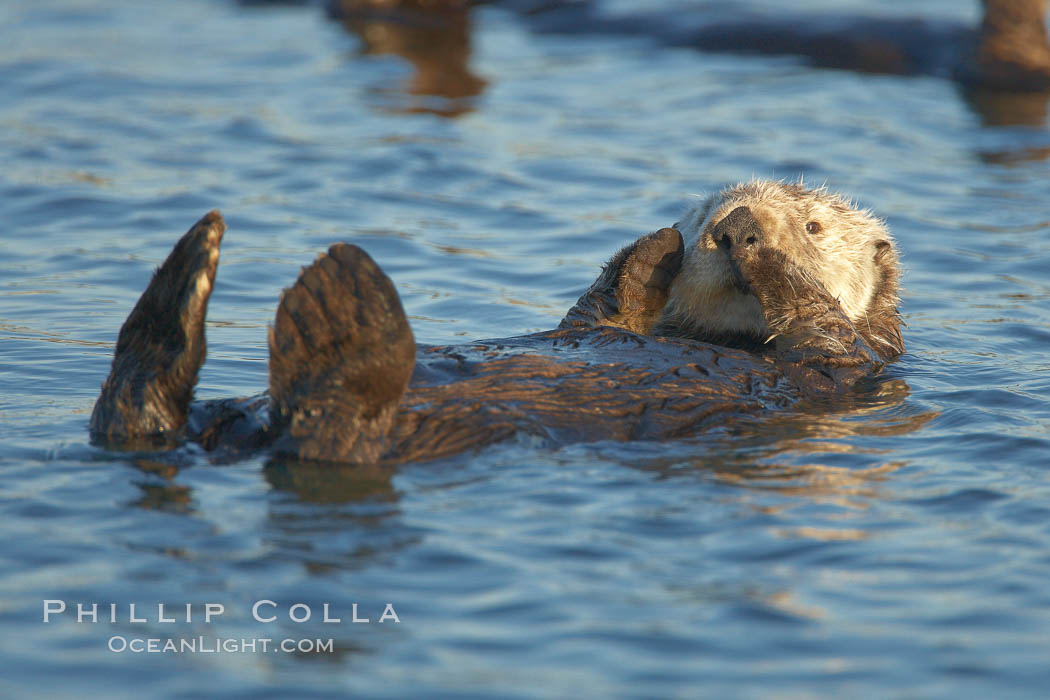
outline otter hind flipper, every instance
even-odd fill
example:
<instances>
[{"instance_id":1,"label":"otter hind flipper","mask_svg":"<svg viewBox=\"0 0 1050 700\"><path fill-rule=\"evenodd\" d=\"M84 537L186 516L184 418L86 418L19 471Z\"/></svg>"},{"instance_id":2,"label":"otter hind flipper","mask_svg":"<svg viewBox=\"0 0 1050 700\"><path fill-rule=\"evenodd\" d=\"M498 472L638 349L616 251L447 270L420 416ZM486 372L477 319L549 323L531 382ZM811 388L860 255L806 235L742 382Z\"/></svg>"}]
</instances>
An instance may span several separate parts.
<instances>
[{"instance_id":1,"label":"otter hind flipper","mask_svg":"<svg viewBox=\"0 0 1050 700\"><path fill-rule=\"evenodd\" d=\"M393 283L363 250L350 244L336 244L301 273L296 283L284 291L269 335L271 412L274 428L280 431L274 446L276 453L300 459L365 463L377 461L386 450L386 436L413 371L416 351L413 335Z\"/></svg>"},{"instance_id":2,"label":"otter hind flipper","mask_svg":"<svg viewBox=\"0 0 1050 700\"><path fill-rule=\"evenodd\" d=\"M563 328L605 326L620 327L641 334L649 334L659 318L667 302L670 287L682 264L684 245L681 234L675 228L664 228L640 238L614 255L598 278L570 310L559 326Z\"/></svg>"},{"instance_id":3,"label":"otter hind flipper","mask_svg":"<svg viewBox=\"0 0 1050 700\"><path fill-rule=\"evenodd\" d=\"M200 368L206 355L204 327L207 305L214 283L225 224L219 211L211 211L199 220L176 244L166 260L159 268L120 330L110 374L104 383L90 420L90 434L94 441L117 447L128 448L163 446L177 440L181 434Z\"/></svg>"}]
</instances>

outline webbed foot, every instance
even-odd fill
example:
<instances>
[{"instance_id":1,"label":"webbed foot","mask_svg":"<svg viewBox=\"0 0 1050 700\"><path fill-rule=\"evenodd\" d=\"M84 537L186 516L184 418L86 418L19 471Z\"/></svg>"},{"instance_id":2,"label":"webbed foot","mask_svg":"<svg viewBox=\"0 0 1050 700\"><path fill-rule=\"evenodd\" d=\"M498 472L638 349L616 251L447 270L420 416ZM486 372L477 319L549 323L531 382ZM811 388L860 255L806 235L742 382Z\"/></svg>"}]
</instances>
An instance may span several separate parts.
<instances>
[{"instance_id":1,"label":"webbed foot","mask_svg":"<svg viewBox=\"0 0 1050 700\"><path fill-rule=\"evenodd\" d=\"M120 330L110 374L104 383L90 420L90 433L94 441L122 448L155 447L172 443L180 437L199 372L206 353L204 327L207 305L213 286L225 224L218 211L212 211L199 220L179 241L154 276Z\"/></svg>"},{"instance_id":2,"label":"webbed foot","mask_svg":"<svg viewBox=\"0 0 1050 700\"><path fill-rule=\"evenodd\" d=\"M386 436L415 366L415 342L393 283L364 251L354 245L336 244L303 271L294 286L284 291L269 338L271 411L274 429L280 431L273 448L278 454L301 459L366 463L378 461L388 446Z\"/></svg>"},{"instance_id":3,"label":"webbed foot","mask_svg":"<svg viewBox=\"0 0 1050 700\"><path fill-rule=\"evenodd\" d=\"M570 310L560 324L561 328L604 326L620 327L641 334L649 334L667 303L669 289L681 266L684 245L681 234L674 228L664 228L639 239L613 256L599 277Z\"/></svg>"}]
</instances>

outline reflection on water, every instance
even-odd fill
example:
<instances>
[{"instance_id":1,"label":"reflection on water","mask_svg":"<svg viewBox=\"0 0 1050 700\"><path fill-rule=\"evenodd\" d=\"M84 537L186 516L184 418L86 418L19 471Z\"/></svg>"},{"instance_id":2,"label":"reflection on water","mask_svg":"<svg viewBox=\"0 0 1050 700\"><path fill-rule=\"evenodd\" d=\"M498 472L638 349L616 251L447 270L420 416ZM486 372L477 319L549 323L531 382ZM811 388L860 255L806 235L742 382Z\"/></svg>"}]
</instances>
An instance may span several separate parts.
<instances>
[{"instance_id":1,"label":"reflection on water","mask_svg":"<svg viewBox=\"0 0 1050 700\"><path fill-rule=\"evenodd\" d=\"M134 483L140 491L140 496L129 503L132 507L178 514L190 514L195 512L192 487L175 482L180 470L176 461L180 459L187 462L187 455L176 453L166 453L162 458L139 457L131 460L131 464L138 470L151 478L147 481L138 481Z\"/></svg>"},{"instance_id":2,"label":"reflection on water","mask_svg":"<svg viewBox=\"0 0 1050 700\"><path fill-rule=\"evenodd\" d=\"M392 466L375 464L359 465L301 462L273 459L267 463L264 472L267 480L273 488L293 494L302 502L324 504L352 503L369 499L392 503L397 501L397 494L390 481L395 471Z\"/></svg>"},{"instance_id":3,"label":"reflection on water","mask_svg":"<svg viewBox=\"0 0 1050 700\"><path fill-rule=\"evenodd\" d=\"M1027 92L1023 93L975 89L962 91L966 104L980 117L983 126L989 128L1012 127L1025 127L1038 130L1044 133L1048 123L1048 104L1050 104L1050 92ZM1003 165L1009 165L1024 162L1046 160L1050 155L1050 145L1034 145L1005 149L982 150L979 155L985 162Z\"/></svg>"},{"instance_id":4,"label":"reflection on water","mask_svg":"<svg viewBox=\"0 0 1050 700\"><path fill-rule=\"evenodd\" d=\"M470 65L471 51L471 20L469 11L465 5L446 6L441 3L406 2L384 7L368 0L337 0L330 5L331 14L363 42L362 55L397 55L412 63L413 75L401 89L409 96L440 99L415 99L394 107L391 111L404 113L423 112L449 117L458 116L473 110L471 98L479 96L487 83L472 72Z\"/></svg>"},{"instance_id":5,"label":"reflection on water","mask_svg":"<svg viewBox=\"0 0 1050 700\"><path fill-rule=\"evenodd\" d=\"M938 416L937 411L918 411L908 404L909 386L901 379L886 379L851 394L817 402L804 402L785 412L773 412L757 416L734 416L722 426L722 430L697 445L700 456L683 461L656 459L652 463L631 465L672 479L690 470L712 475L723 482L752 489L771 490L782 494L836 503L843 506L856 507L868 499L880 497L877 487L887 481L905 462L888 458L892 453L891 447L858 447L858 437L869 438L865 442L873 446L886 439L903 437L919 431Z\"/></svg>"},{"instance_id":6,"label":"reflection on water","mask_svg":"<svg viewBox=\"0 0 1050 700\"><path fill-rule=\"evenodd\" d=\"M981 118L983 125L987 127L1017 126L1040 127L1047 125L1048 102L1050 102L1050 92L1033 92L1021 93L989 90L984 89L961 91L968 104Z\"/></svg>"},{"instance_id":7,"label":"reflection on water","mask_svg":"<svg viewBox=\"0 0 1050 700\"><path fill-rule=\"evenodd\" d=\"M137 483L142 492L142 496L130 504L134 506L146 509L185 514L194 512L192 488L176 484Z\"/></svg>"},{"instance_id":8,"label":"reflection on water","mask_svg":"<svg viewBox=\"0 0 1050 700\"><path fill-rule=\"evenodd\" d=\"M753 437L740 429L731 429L731 438L740 446L738 451L726 450L729 459L722 460L713 468L720 479L748 487L774 489L782 493L811 498L833 499L840 503L857 505L859 497L868 498L879 497L875 487L907 463L887 458L892 452L891 448L873 446L886 439L906 436L922 429L939 414L934 411L915 411L905 403L905 395L898 394L893 400L881 403L872 402L850 409L805 408L783 415L772 416L761 425L752 424ZM858 448L855 437L869 437L871 446Z\"/></svg>"}]
</instances>

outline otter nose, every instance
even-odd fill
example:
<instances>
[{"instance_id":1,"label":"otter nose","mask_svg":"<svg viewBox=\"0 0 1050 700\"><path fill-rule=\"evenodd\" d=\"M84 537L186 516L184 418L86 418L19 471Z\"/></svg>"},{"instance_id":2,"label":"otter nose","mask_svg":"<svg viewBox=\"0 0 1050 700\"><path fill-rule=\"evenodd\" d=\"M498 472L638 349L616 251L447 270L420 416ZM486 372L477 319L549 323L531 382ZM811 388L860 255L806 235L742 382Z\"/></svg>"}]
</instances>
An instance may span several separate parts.
<instances>
[{"instance_id":1,"label":"otter nose","mask_svg":"<svg viewBox=\"0 0 1050 700\"><path fill-rule=\"evenodd\" d=\"M712 232L712 239L719 245L727 249L737 246L752 246L758 244L763 239L763 231L747 206L741 206L734 209L717 224Z\"/></svg>"}]
</instances>

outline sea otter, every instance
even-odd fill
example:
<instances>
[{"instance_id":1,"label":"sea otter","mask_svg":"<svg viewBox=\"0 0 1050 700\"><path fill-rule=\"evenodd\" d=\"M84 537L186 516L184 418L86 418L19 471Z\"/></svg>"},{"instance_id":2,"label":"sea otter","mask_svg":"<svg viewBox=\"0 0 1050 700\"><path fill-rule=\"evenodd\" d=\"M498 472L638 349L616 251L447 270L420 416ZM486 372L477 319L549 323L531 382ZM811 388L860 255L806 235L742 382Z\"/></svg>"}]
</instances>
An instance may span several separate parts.
<instances>
[{"instance_id":1,"label":"sea otter","mask_svg":"<svg viewBox=\"0 0 1050 700\"><path fill-rule=\"evenodd\" d=\"M983 19L977 28L949 22L935 22L916 17L900 18L833 12L764 15L742 3L688 7L673 12L641 3L625 4L623 12L605 12L603 5L592 0L496 0L493 4L516 11L537 30L557 33L649 36L666 44L708 51L801 56L822 67L902 75L932 75L954 79L965 85L1001 91L1050 91L1050 46L1046 24L1048 0L981 0ZM451 16L465 13L474 0L328 0L329 14L341 19L370 17L388 22L390 27L434 24L434 18L443 12Z\"/></svg>"},{"instance_id":2,"label":"sea otter","mask_svg":"<svg viewBox=\"0 0 1050 700\"><path fill-rule=\"evenodd\" d=\"M675 226L644 236L616 254L555 331L459 346L417 347L393 283L361 248L345 243L336 244L303 271L294 285L283 292L269 337L270 383L268 396L194 403L191 397L205 353L204 320L225 227L219 212L209 212L180 239L121 328L111 370L91 415L90 432L95 442L122 448L171 447L186 439L214 448L266 447L282 458L359 463L429 460L524 434L556 443L609 439L667 439L694 434L731 413L755 412L789 405L802 397L839 393L903 352L897 295L900 266L894 240L881 220L834 194L796 184L755 181L724 189L693 209Z\"/></svg>"}]
</instances>

